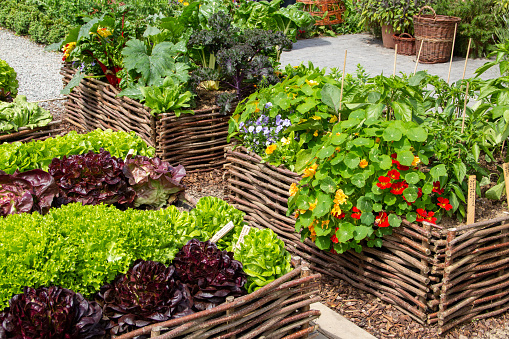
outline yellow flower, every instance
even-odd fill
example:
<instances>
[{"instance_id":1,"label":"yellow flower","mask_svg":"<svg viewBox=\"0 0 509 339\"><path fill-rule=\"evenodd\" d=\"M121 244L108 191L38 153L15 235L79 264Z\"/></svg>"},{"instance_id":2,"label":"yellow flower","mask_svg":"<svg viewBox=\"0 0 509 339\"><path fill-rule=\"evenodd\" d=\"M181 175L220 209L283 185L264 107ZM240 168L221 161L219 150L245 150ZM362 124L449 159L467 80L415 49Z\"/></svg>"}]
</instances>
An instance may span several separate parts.
<instances>
[{"instance_id":1,"label":"yellow flower","mask_svg":"<svg viewBox=\"0 0 509 339\"><path fill-rule=\"evenodd\" d=\"M310 237L312 241L315 241L316 237L316 232L314 228L315 223L313 222L314 223L310 223L312 224L308 226L308 228L310 231L311 232Z\"/></svg>"},{"instance_id":2,"label":"yellow flower","mask_svg":"<svg viewBox=\"0 0 509 339\"><path fill-rule=\"evenodd\" d=\"M359 167L364 168L368 166L368 161L366 159L362 159L359 164Z\"/></svg>"},{"instance_id":3,"label":"yellow flower","mask_svg":"<svg viewBox=\"0 0 509 339\"><path fill-rule=\"evenodd\" d=\"M190 4L188 2L184 2L183 4L184 6L188 6Z\"/></svg>"},{"instance_id":4,"label":"yellow flower","mask_svg":"<svg viewBox=\"0 0 509 339\"><path fill-rule=\"evenodd\" d=\"M337 121L338 121L338 120L337 116L334 115L331 119L330 117L329 123L333 123Z\"/></svg>"},{"instance_id":5,"label":"yellow flower","mask_svg":"<svg viewBox=\"0 0 509 339\"><path fill-rule=\"evenodd\" d=\"M336 135L338 136L342 133L339 132L337 132Z\"/></svg>"},{"instance_id":6,"label":"yellow flower","mask_svg":"<svg viewBox=\"0 0 509 339\"><path fill-rule=\"evenodd\" d=\"M291 94L293 95L293 99L295 99L297 95L295 93Z\"/></svg>"},{"instance_id":7,"label":"yellow flower","mask_svg":"<svg viewBox=\"0 0 509 339\"><path fill-rule=\"evenodd\" d=\"M342 204L346 203L346 201L348 197L343 191L342 189L338 189L335 194L335 196L334 203L339 205Z\"/></svg>"},{"instance_id":8,"label":"yellow flower","mask_svg":"<svg viewBox=\"0 0 509 339\"><path fill-rule=\"evenodd\" d=\"M338 153L339 151L340 153L341 149L340 147L336 147L335 149Z\"/></svg>"},{"instance_id":9,"label":"yellow flower","mask_svg":"<svg viewBox=\"0 0 509 339\"><path fill-rule=\"evenodd\" d=\"M298 124L306 122L308 120L306 119L302 119L298 122L300 123Z\"/></svg>"},{"instance_id":10,"label":"yellow flower","mask_svg":"<svg viewBox=\"0 0 509 339\"><path fill-rule=\"evenodd\" d=\"M414 166L416 166L421 162L419 157L418 156L414 156L414 159L411 165Z\"/></svg>"},{"instance_id":11,"label":"yellow flower","mask_svg":"<svg viewBox=\"0 0 509 339\"><path fill-rule=\"evenodd\" d=\"M309 85L311 86L315 85L318 85L318 82L313 80L308 80L306 78L305 82Z\"/></svg>"},{"instance_id":12,"label":"yellow flower","mask_svg":"<svg viewBox=\"0 0 509 339\"><path fill-rule=\"evenodd\" d=\"M281 139L282 145L286 146L290 144L290 140L284 137Z\"/></svg>"},{"instance_id":13,"label":"yellow flower","mask_svg":"<svg viewBox=\"0 0 509 339\"><path fill-rule=\"evenodd\" d=\"M314 134L313 134L316 138L318 135L318 130L315 130Z\"/></svg>"},{"instance_id":14,"label":"yellow flower","mask_svg":"<svg viewBox=\"0 0 509 339\"><path fill-rule=\"evenodd\" d=\"M328 227L327 226L329 225L330 221L331 220L324 220L326 221L322 221L322 225L321 226L323 230L324 226Z\"/></svg>"},{"instance_id":15,"label":"yellow flower","mask_svg":"<svg viewBox=\"0 0 509 339\"><path fill-rule=\"evenodd\" d=\"M255 113L261 112L260 111L260 109L258 107L255 109Z\"/></svg>"},{"instance_id":16,"label":"yellow flower","mask_svg":"<svg viewBox=\"0 0 509 339\"><path fill-rule=\"evenodd\" d=\"M313 120L321 120L321 117L315 115L315 116L312 117Z\"/></svg>"},{"instance_id":17,"label":"yellow flower","mask_svg":"<svg viewBox=\"0 0 509 339\"><path fill-rule=\"evenodd\" d=\"M299 219L298 218L300 214L299 211L296 211L294 217L295 219Z\"/></svg>"},{"instance_id":18,"label":"yellow flower","mask_svg":"<svg viewBox=\"0 0 509 339\"><path fill-rule=\"evenodd\" d=\"M339 215L337 216L341 215L342 211L339 205L337 204L336 203L333 207L333 208L330 213L330 214L334 216L335 215Z\"/></svg>"},{"instance_id":19,"label":"yellow flower","mask_svg":"<svg viewBox=\"0 0 509 339\"><path fill-rule=\"evenodd\" d=\"M270 145L266 148L265 153L269 155L273 153L276 149L277 148L277 144L272 144Z\"/></svg>"},{"instance_id":20,"label":"yellow flower","mask_svg":"<svg viewBox=\"0 0 509 339\"><path fill-rule=\"evenodd\" d=\"M299 189L296 183L292 183L290 187L289 192L290 196L294 196L299 190Z\"/></svg>"},{"instance_id":21,"label":"yellow flower","mask_svg":"<svg viewBox=\"0 0 509 339\"><path fill-rule=\"evenodd\" d=\"M310 203L309 206L309 210L312 211L315 209L317 204L317 200L315 200L315 203Z\"/></svg>"},{"instance_id":22,"label":"yellow flower","mask_svg":"<svg viewBox=\"0 0 509 339\"><path fill-rule=\"evenodd\" d=\"M315 174L318 166L316 163L314 164L308 168L304 170L304 174L303 177L313 177Z\"/></svg>"},{"instance_id":23,"label":"yellow flower","mask_svg":"<svg viewBox=\"0 0 509 339\"><path fill-rule=\"evenodd\" d=\"M107 29L109 28L104 27L102 28L98 28L97 31L98 35L99 35L104 38L108 37L108 36L112 35L112 32Z\"/></svg>"},{"instance_id":24,"label":"yellow flower","mask_svg":"<svg viewBox=\"0 0 509 339\"><path fill-rule=\"evenodd\" d=\"M293 68L297 69L299 66L293 66Z\"/></svg>"}]
</instances>

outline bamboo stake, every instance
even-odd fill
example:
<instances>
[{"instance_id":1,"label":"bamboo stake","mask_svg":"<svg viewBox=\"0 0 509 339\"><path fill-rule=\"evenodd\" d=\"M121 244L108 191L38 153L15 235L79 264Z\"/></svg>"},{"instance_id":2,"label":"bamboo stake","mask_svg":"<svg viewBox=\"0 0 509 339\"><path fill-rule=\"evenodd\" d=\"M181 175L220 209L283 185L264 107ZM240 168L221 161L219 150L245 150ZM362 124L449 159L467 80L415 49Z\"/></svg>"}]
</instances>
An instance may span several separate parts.
<instances>
[{"instance_id":1,"label":"bamboo stake","mask_svg":"<svg viewBox=\"0 0 509 339\"><path fill-rule=\"evenodd\" d=\"M469 82L467 82L467 84L465 94L464 105L462 121L462 127L461 132L463 135L464 129L465 120L466 114L466 110L468 98L469 84Z\"/></svg>"},{"instance_id":2,"label":"bamboo stake","mask_svg":"<svg viewBox=\"0 0 509 339\"><path fill-rule=\"evenodd\" d=\"M398 44L395 45L394 59L393 76L394 77L395 77L396 71L397 56Z\"/></svg>"},{"instance_id":3,"label":"bamboo stake","mask_svg":"<svg viewBox=\"0 0 509 339\"><path fill-rule=\"evenodd\" d=\"M414 75L416 74L417 68L419 61L423 45L424 40L421 40L421 42L417 58L414 70Z\"/></svg>"},{"instance_id":4,"label":"bamboo stake","mask_svg":"<svg viewBox=\"0 0 509 339\"><path fill-rule=\"evenodd\" d=\"M347 54L347 50L345 50L345 54L344 61L342 77L341 84L340 100L339 105L339 111L341 111L342 107L342 103L344 84L345 74L346 64ZM342 113L338 112L338 122L341 121L341 114Z\"/></svg>"},{"instance_id":5,"label":"bamboo stake","mask_svg":"<svg viewBox=\"0 0 509 339\"><path fill-rule=\"evenodd\" d=\"M506 193L508 204L509 207L509 163L504 163L503 166L503 170L505 182Z\"/></svg>"},{"instance_id":6,"label":"bamboo stake","mask_svg":"<svg viewBox=\"0 0 509 339\"><path fill-rule=\"evenodd\" d=\"M469 41L467 49L467 51L464 67L463 71L462 80L465 78L466 69L469 56L469 53L471 45L472 38L470 38Z\"/></svg>"},{"instance_id":7,"label":"bamboo stake","mask_svg":"<svg viewBox=\"0 0 509 339\"><path fill-rule=\"evenodd\" d=\"M468 195L467 216L467 225L472 224L474 223L475 219L475 206L476 184L476 176L474 175L470 175L468 181Z\"/></svg>"},{"instance_id":8,"label":"bamboo stake","mask_svg":"<svg viewBox=\"0 0 509 339\"><path fill-rule=\"evenodd\" d=\"M455 23L454 33L452 46L451 53L449 68L448 73L447 83L449 84L450 80L450 76L452 64L454 48L455 47L455 43L457 28L457 23Z\"/></svg>"}]
</instances>

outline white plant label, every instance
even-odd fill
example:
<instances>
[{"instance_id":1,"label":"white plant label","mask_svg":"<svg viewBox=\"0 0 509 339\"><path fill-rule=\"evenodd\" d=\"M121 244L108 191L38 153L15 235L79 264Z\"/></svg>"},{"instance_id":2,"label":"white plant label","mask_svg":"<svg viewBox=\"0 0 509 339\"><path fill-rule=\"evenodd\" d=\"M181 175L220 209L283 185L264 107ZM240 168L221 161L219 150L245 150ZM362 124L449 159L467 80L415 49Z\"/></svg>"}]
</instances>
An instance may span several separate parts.
<instances>
[{"instance_id":1,"label":"white plant label","mask_svg":"<svg viewBox=\"0 0 509 339\"><path fill-rule=\"evenodd\" d=\"M234 225L232 221L230 221L224 226L212 237L210 241L214 243L215 243L219 240L231 230L233 229L235 225Z\"/></svg>"},{"instance_id":2,"label":"white plant label","mask_svg":"<svg viewBox=\"0 0 509 339\"><path fill-rule=\"evenodd\" d=\"M135 151L133 150L135 149L130 149L128 152L124 161L125 162L131 158Z\"/></svg>"},{"instance_id":3,"label":"white plant label","mask_svg":"<svg viewBox=\"0 0 509 339\"><path fill-rule=\"evenodd\" d=\"M244 225L242 229L237 242L235 246L234 250L236 249L240 249L240 246L243 242L244 244L244 238L249 232L251 228L252 227L248 226Z\"/></svg>"}]
</instances>

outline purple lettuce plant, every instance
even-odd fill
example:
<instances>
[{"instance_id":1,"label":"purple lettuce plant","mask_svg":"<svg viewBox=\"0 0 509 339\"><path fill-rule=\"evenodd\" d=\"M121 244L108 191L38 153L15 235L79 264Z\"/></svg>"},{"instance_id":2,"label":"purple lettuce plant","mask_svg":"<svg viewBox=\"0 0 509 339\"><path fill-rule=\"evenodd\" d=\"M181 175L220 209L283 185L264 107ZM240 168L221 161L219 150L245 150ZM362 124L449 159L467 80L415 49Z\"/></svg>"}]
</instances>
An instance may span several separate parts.
<instances>
[{"instance_id":1,"label":"purple lettuce plant","mask_svg":"<svg viewBox=\"0 0 509 339\"><path fill-rule=\"evenodd\" d=\"M196 309L203 310L212 308L224 302L227 296L240 296L247 293L243 286L245 285L247 277L243 270L242 264L238 261L233 259L233 253L219 250L215 244L209 241L203 242L196 239L192 239L186 244L176 256L174 260L176 272L181 281L192 286L192 291L194 299L194 305Z\"/></svg>"},{"instance_id":2,"label":"purple lettuce plant","mask_svg":"<svg viewBox=\"0 0 509 339\"><path fill-rule=\"evenodd\" d=\"M243 143L249 149L254 152L257 153L263 152L268 145L273 144L280 140L283 135L283 131L291 125L291 121L288 119L282 119L278 113L275 118L271 118L268 113L265 115L265 111L255 120L247 120L245 123L240 121L239 128L243 138ZM271 110L272 105L270 102L265 105L265 109Z\"/></svg>"},{"instance_id":3,"label":"purple lettuce plant","mask_svg":"<svg viewBox=\"0 0 509 339\"><path fill-rule=\"evenodd\" d=\"M26 213L36 211L43 214L49 210L55 197L58 193L58 187L50 174L39 169L36 169L20 173L17 170L14 174L10 175L0 171L0 216L4 217L9 214Z\"/></svg>"},{"instance_id":4,"label":"purple lettuce plant","mask_svg":"<svg viewBox=\"0 0 509 339\"><path fill-rule=\"evenodd\" d=\"M174 279L175 268L171 266L167 267L163 264L151 261L137 260L132 268L124 275L120 275L110 284L104 285L98 294L98 300L103 306L103 311L108 320L107 328L112 335L118 335L153 323L160 322L194 313L193 308L193 299L187 286Z\"/></svg>"},{"instance_id":5,"label":"purple lettuce plant","mask_svg":"<svg viewBox=\"0 0 509 339\"><path fill-rule=\"evenodd\" d=\"M138 207L142 205L153 208L161 208L169 202L176 200L177 194L185 189L185 186L179 183L187 173L182 165L173 168L168 162L164 162L158 158L149 158L145 156L137 156L131 159L128 159L123 169L124 174L128 180L130 185L136 193L136 197L134 201L134 207Z\"/></svg>"},{"instance_id":6,"label":"purple lettuce plant","mask_svg":"<svg viewBox=\"0 0 509 339\"><path fill-rule=\"evenodd\" d=\"M101 307L95 302L88 302L81 294L58 287L43 287L36 289L25 287L23 293L14 296L9 302L10 306L0 313L0 338L47 339L83 339L102 338L106 332L101 322L102 314Z\"/></svg>"}]
</instances>

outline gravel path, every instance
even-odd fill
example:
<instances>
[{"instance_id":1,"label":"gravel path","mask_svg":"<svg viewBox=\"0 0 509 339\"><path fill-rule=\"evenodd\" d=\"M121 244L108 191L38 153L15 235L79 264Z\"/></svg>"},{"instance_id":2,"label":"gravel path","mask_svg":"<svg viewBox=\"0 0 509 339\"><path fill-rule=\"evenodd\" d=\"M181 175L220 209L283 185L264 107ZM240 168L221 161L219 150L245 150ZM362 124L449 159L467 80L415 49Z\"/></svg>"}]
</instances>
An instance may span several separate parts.
<instances>
[{"instance_id":1,"label":"gravel path","mask_svg":"<svg viewBox=\"0 0 509 339\"><path fill-rule=\"evenodd\" d=\"M335 37L327 37L299 40L294 45L291 51L282 53L281 62L283 66L290 64L294 66L303 62L307 65L309 59L315 66L342 69L344 61L345 51L347 49L346 73L355 73L357 64L361 64L372 77L379 74L392 75L394 66L394 49L383 48L381 41L368 34L354 34ZM428 70L431 74L438 75L447 81L449 63L429 64L419 63L417 70ZM416 56L397 55L396 72L413 73L415 65ZM466 58L454 57L451 69L451 82L461 79ZM487 59L468 59L465 77L468 78L474 76L474 71L485 63ZM482 79L488 79L500 76L498 69L493 68L483 74Z\"/></svg>"},{"instance_id":2,"label":"gravel path","mask_svg":"<svg viewBox=\"0 0 509 339\"><path fill-rule=\"evenodd\" d=\"M0 28L0 59L5 60L17 73L19 85L18 94L27 96L27 101L32 101L57 98L62 97L59 92L62 88L62 79L59 73L61 65L62 54L55 52L48 52L44 51L44 46L35 43L24 37L20 37L7 30Z\"/></svg>"}]
</instances>

